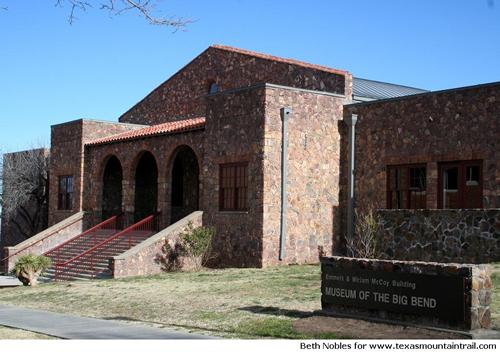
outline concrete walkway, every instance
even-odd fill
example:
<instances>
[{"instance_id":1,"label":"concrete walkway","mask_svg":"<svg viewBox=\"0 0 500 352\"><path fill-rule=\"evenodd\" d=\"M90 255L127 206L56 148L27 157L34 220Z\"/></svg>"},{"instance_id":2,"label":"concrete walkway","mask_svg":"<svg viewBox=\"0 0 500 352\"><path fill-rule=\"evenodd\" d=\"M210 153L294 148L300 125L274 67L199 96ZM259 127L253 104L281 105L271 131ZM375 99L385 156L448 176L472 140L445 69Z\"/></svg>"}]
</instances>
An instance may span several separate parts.
<instances>
[{"instance_id":1,"label":"concrete walkway","mask_svg":"<svg viewBox=\"0 0 500 352\"><path fill-rule=\"evenodd\" d=\"M81 317L38 310L21 308L12 306L0 305L0 325L27 330L64 339L210 339L214 337L181 332L159 328L132 325L99 319Z\"/></svg>"},{"instance_id":2,"label":"concrete walkway","mask_svg":"<svg viewBox=\"0 0 500 352\"><path fill-rule=\"evenodd\" d=\"M10 287L21 286L22 284L16 277L12 276L6 276L0 275L0 288L5 287Z\"/></svg>"}]
</instances>

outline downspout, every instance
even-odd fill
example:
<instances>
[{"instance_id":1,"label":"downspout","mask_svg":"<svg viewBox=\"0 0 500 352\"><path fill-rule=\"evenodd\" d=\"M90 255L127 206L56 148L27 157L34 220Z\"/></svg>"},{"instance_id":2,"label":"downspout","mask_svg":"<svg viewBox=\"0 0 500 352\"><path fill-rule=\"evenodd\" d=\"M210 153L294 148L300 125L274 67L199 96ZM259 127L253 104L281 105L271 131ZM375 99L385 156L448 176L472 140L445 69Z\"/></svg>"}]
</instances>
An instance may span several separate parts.
<instances>
[{"instance_id":1,"label":"downspout","mask_svg":"<svg viewBox=\"0 0 500 352\"><path fill-rule=\"evenodd\" d=\"M282 137L281 160L281 207L280 234L280 240L279 261L283 260L285 256L286 236L286 229L287 207L287 193L288 159L288 120L292 112L291 108L286 107L280 109L280 113L282 122Z\"/></svg>"},{"instance_id":2,"label":"downspout","mask_svg":"<svg viewBox=\"0 0 500 352\"><path fill-rule=\"evenodd\" d=\"M352 238L354 229L354 214L355 200L354 196L355 176L355 127L357 120L357 115L353 113L350 117L346 117L345 120L349 128L348 134L349 142L348 167L348 196L347 219L347 238Z\"/></svg>"}]
</instances>

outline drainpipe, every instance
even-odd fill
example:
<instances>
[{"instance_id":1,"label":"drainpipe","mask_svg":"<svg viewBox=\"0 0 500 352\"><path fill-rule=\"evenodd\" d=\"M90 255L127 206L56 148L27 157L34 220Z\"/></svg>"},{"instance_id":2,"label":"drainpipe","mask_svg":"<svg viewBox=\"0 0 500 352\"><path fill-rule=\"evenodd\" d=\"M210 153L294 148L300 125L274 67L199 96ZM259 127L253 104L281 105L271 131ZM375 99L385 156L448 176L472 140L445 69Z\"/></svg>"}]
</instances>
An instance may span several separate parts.
<instances>
[{"instance_id":1,"label":"drainpipe","mask_svg":"<svg viewBox=\"0 0 500 352\"><path fill-rule=\"evenodd\" d=\"M352 239L354 227L354 210L355 202L354 195L355 173L355 127L357 120L357 115L353 113L350 117L346 117L345 120L349 128L348 135L349 133L349 144L348 167L348 196L347 219L347 237Z\"/></svg>"},{"instance_id":2,"label":"drainpipe","mask_svg":"<svg viewBox=\"0 0 500 352\"><path fill-rule=\"evenodd\" d=\"M287 189L288 163L288 120L292 112L292 108L286 107L280 109L280 113L282 122L282 133L281 168L281 208L280 237L280 242L279 261L283 260L285 256L286 236L286 228L287 206Z\"/></svg>"}]
</instances>

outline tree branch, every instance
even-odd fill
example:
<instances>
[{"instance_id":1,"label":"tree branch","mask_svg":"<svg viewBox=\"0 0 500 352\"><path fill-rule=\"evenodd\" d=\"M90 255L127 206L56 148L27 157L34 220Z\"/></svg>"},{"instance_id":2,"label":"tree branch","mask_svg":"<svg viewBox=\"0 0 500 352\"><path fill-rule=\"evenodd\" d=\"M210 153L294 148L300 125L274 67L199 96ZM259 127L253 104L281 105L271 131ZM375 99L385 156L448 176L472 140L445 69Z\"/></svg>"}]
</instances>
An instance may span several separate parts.
<instances>
[{"instance_id":1,"label":"tree branch","mask_svg":"<svg viewBox=\"0 0 500 352\"><path fill-rule=\"evenodd\" d=\"M97 7L101 10L106 10L113 16L117 16L129 11L135 11L141 15L149 24L161 26L173 27L175 32L179 30L183 30L187 25L193 22L192 20L180 18L169 18L155 15L155 5L157 1L152 2L151 0L96 0L92 1L78 0L56 0L55 6L62 7L66 2L70 7L70 12L68 18L69 23L71 24L78 19L75 14L79 11L85 12L91 8Z\"/></svg>"}]
</instances>

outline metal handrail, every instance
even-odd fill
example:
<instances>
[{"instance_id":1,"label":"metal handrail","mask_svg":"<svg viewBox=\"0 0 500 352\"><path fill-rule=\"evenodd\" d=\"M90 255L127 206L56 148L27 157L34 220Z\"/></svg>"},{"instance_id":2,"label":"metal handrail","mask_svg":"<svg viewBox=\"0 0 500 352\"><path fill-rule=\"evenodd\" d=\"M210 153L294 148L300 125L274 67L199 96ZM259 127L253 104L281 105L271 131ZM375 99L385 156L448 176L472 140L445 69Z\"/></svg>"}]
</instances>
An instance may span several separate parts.
<instances>
[{"instance_id":1,"label":"metal handrail","mask_svg":"<svg viewBox=\"0 0 500 352\"><path fill-rule=\"evenodd\" d=\"M158 219L159 212L155 214L151 215L132 225L112 236L104 240L85 251L77 256L74 257L61 264L56 264L55 273L55 281L64 271L68 270L68 265L85 256L94 252L105 245L118 238L123 237L133 231L142 227L151 231L158 230L152 227L155 226L147 226L153 224L153 221ZM131 240L129 236L129 248L131 245ZM91 266L93 261L93 257L91 257Z\"/></svg>"},{"instance_id":2,"label":"metal handrail","mask_svg":"<svg viewBox=\"0 0 500 352\"><path fill-rule=\"evenodd\" d=\"M3 262L9 259L39 243L56 234L70 226L83 219L83 217L77 219L62 227L53 231L46 236L34 242L14 253L2 259L0 262Z\"/></svg>"},{"instance_id":3,"label":"metal handrail","mask_svg":"<svg viewBox=\"0 0 500 352\"><path fill-rule=\"evenodd\" d=\"M89 234L90 233L102 228L103 227L109 224L118 219L118 218L123 216L123 212L121 214L113 216L110 218L104 221L85 231L77 236L70 239L64 242L52 249L44 253L43 255L48 255L66 245L69 243Z\"/></svg>"}]
</instances>

